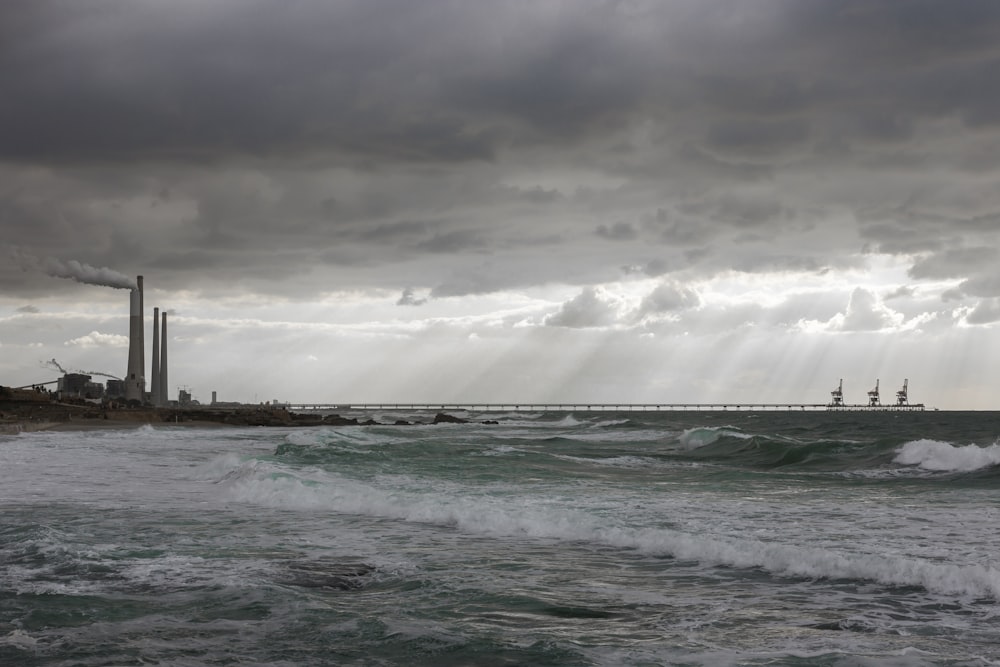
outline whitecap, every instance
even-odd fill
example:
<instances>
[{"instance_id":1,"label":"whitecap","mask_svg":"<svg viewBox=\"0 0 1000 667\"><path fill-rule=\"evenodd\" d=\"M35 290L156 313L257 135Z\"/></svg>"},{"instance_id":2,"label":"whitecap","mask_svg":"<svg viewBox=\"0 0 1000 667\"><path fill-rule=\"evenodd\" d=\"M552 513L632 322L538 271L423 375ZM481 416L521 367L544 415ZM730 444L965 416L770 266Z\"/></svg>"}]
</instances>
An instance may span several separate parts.
<instances>
[{"instance_id":1,"label":"whitecap","mask_svg":"<svg viewBox=\"0 0 1000 667\"><path fill-rule=\"evenodd\" d=\"M906 465L914 465L926 470L938 472L970 472L1000 464L1000 445L994 444L988 447L982 447L975 445L955 446L950 443L926 439L905 443L897 452L894 462Z\"/></svg>"},{"instance_id":2,"label":"whitecap","mask_svg":"<svg viewBox=\"0 0 1000 667\"><path fill-rule=\"evenodd\" d=\"M709 445L717 441L722 437L734 437L742 439L748 439L754 436L745 433L732 426L724 426L722 427L698 427L685 430L679 437L679 441L684 448L688 450L692 450Z\"/></svg>"}]
</instances>

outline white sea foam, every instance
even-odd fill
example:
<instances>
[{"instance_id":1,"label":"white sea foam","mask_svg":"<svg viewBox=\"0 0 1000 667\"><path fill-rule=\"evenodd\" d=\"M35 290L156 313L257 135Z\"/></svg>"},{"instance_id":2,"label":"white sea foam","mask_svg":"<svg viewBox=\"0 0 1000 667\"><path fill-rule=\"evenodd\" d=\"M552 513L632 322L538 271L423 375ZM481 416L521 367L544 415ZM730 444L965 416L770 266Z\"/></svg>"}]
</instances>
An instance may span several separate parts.
<instances>
[{"instance_id":1,"label":"white sea foam","mask_svg":"<svg viewBox=\"0 0 1000 667\"><path fill-rule=\"evenodd\" d=\"M38 641L37 639L20 629L16 629L7 635L0 638L0 644L4 644L27 650L34 649Z\"/></svg>"},{"instance_id":2,"label":"white sea foam","mask_svg":"<svg viewBox=\"0 0 1000 667\"><path fill-rule=\"evenodd\" d=\"M238 500L269 506L328 511L455 527L463 532L498 537L528 537L592 543L713 566L760 568L778 576L871 581L894 586L918 586L932 592L974 598L991 597L1000 601L1000 570L986 565L939 562L905 555L843 551L739 537L728 537L661 528L616 526L611 520L537 498L521 497L514 504L509 498L485 496L470 497L458 488L429 490L386 483L386 488L314 471L307 476L260 470L233 480L229 492Z\"/></svg>"},{"instance_id":3,"label":"white sea foam","mask_svg":"<svg viewBox=\"0 0 1000 667\"><path fill-rule=\"evenodd\" d=\"M483 451L478 455L485 456L502 456L512 454L520 455L528 452L528 450L521 449L507 445L500 445Z\"/></svg>"},{"instance_id":4,"label":"white sea foam","mask_svg":"<svg viewBox=\"0 0 1000 667\"><path fill-rule=\"evenodd\" d=\"M387 434L383 432L373 432L370 428L361 426L347 426L338 428L307 429L292 431L285 436L285 440L292 444L303 446L327 446L334 445L344 447L353 452L365 452L365 448L377 445L388 445L411 441L415 438L406 438Z\"/></svg>"},{"instance_id":5,"label":"white sea foam","mask_svg":"<svg viewBox=\"0 0 1000 667\"><path fill-rule=\"evenodd\" d=\"M586 424L588 421L577 419L573 414L568 414L558 421L546 423L538 423L532 425L534 426L572 427Z\"/></svg>"},{"instance_id":6,"label":"white sea foam","mask_svg":"<svg viewBox=\"0 0 1000 667\"><path fill-rule=\"evenodd\" d=\"M926 439L905 443L897 453L894 462L906 465L914 465L926 470L940 472L970 472L1000 464L1000 445L994 444L988 447L981 447L976 445L956 446L949 443Z\"/></svg>"},{"instance_id":7,"label":"white sea foam","mask_svg":"<svg viewBox=\"0 0 1000 667\"><path fill-rule=\"evenodd\" d=\"M599 427L611 427L626 424L632 420L626 419L618 419L616 420L610 420L600 421L594 424L594 426Z\"/></svg>"},{"instance_id":8,"label":"white sea foam","mask_svg":"<svg viewBox=\"0 0 1000 667\"><path fill-rule=\"evenodd\" d=\"M621 442L626 443L659 442L677 435L676 431L639 429L633 430L616 430L597 428L591 428L581 431L579 430L565 434L561 437L582 442L609 443Z\"/></svg>"},{"instance_id":9,"label":"white sea foam","mask_svg":"<svg viewBox=\"0 0 1000 667\"><path fill-rule=\"evenodd\" d=\"M603 458L599 457L582 457L566 455L556 455L554 458L593 465L614 467L635 468L644 468L656 465L659 463L656 459L645 457L630 455Z\"/></svg>"},{"instance_id":10,"label":"white sea foam","mask_svg":"<svg viewBox=\"0 0 1000 667\"><path fill-rule=\"evenodd\" d=\"M685 449L692 450L711 444L726 436L744 439L748 439L754 436L738 430L733 427L698 427L686 430L679 436L678 440Z\"/></svg>"},{"instance_id":11,"label":"white sea foam","mask_svg":"<svg viewBox=\"0 0 1000 667\"><path fill-rule=\"evenodd\" d=\"M198 467L198 478L206 480L217 480L222 477L230 474L234 471L240 469L246 458L233 453L225 453L217 456Z\"/></svg>"}]
</instances>

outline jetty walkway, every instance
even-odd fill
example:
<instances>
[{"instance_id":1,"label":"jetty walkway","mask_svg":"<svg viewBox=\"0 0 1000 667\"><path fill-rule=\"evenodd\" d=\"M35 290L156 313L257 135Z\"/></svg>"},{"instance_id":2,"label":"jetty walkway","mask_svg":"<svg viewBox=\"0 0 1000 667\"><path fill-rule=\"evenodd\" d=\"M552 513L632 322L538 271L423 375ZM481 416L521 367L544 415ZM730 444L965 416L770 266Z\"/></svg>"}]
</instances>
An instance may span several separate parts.
<instances>
[{"instance_id":1,"label":"jetty walkway","mask_svg":"<svg viewBox=\"0 0 1000 667\"><path fill-rule=\"evenodd\" d=\"M286 403L280 405L291 412L324 411L460 411L483 412L637 412L672 411L811 411L824 410L841 412L862 411L866 412L879 411L891 412L906 411L924 411L924 404L892 404L886 405L853 404L760 403L535 403Z\"/></svg>"}]
</instances>

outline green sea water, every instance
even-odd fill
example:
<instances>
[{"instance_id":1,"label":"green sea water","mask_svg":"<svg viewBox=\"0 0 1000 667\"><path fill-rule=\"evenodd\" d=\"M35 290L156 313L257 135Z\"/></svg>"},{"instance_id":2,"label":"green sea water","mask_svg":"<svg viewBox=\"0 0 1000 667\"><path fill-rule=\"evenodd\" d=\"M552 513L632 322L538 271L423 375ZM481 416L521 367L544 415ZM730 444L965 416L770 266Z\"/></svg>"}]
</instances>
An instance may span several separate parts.
<instances>
[{"instance_id":1,"label":"green sea water","mask_svg":"<svg viewBox=\"0 0 1000 667\"><path fill-rule=\"evenodd\" d=\"M0 437L0 665L1000 665L1000 413L909 412L905 413L753 412L461 414L469 424L288 429L147 427L129 431L45 432ZM430 421L432 414L381 413L377 421Z\"/></svg>"}]
</instances>

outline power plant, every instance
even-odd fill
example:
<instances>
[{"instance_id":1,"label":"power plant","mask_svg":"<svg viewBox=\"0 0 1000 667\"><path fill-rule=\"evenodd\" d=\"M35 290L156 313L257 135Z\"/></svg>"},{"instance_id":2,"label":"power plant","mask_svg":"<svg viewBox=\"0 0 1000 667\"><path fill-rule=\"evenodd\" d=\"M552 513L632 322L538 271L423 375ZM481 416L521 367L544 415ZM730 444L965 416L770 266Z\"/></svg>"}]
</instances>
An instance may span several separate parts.
<instances>
[{"instance_id":1,"label":"power plant","mask_svg":"<svg viewBox=\"0 0 1000 667\"><path fill-rule=\"evenodd\" d=\"M136 278L136 287L132 288L130 294L129 349L127 369L125 377L124 396L126 401L146 402L146 391L143 294L143 275ZM153 338L153 347L151 377L152 381L150 401L154 406L160 407L168 404L167 375L167 340L166 311L162 315L162 326L158 306L154 309Z\"/></svg>"}]
</instances>

